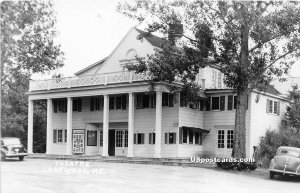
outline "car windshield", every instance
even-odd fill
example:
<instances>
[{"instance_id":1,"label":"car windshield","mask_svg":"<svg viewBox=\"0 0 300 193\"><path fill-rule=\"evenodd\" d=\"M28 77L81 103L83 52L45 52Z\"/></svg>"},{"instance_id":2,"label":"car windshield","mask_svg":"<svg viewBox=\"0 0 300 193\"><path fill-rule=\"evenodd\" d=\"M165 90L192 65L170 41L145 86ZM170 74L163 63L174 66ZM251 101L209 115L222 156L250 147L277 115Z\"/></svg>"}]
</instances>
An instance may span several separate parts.
<instances>
[{"instance_id":1,"label":"car windshield","mask_svg":"<svg viewBox=\"0 0 300 193\"><path fill-rule=\"evenodd\" d=\"M17 138L8 138L6 139L2 139L2 140L4 144L4 145L8 145L21 144L19 139Z\"/></svg>"},{"instance_id":2,"label":"car windshield","mask_svg":"<svg viewBox=\"0 0 300 193\"><path fill-rule=\"evenodd\" d=\"M283 149L283 151L282 149L280 154L283 155L287 155L295 157L300 157L300 152L298 152L296 151Z\"/></svg>"}]
</instances>

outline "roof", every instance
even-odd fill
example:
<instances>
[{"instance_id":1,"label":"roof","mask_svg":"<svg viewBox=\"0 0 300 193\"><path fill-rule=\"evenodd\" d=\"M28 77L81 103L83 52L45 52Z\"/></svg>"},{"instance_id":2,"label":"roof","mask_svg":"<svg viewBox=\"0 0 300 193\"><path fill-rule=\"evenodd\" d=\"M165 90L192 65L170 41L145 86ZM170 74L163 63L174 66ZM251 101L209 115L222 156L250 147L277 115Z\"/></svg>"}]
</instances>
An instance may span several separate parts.
<instances>
[{"instance_id":1,"label":"roof","mask_svg":"<svg viewBox=\"0 0 300 193\"><path fill-rule=\"evenodd\" d=\"M159 37L139 29L135 28L140 34L142 34L145 39L152 45L159 48L162 48L163 44L164 44L168 41L166 39Z\"/></svg>"},{"instance_id":2,"label":"roof","mask_svg":"<svg viewBox=\"0 0 300 193\"><path fill-rule=\"evenodd\" d=\"M106 61L107 57L106 57L102 59L101 60L96 62L97 63L94 63L79 71L74 74L77 75L78 75L86 71L95 66L100 65L104 63Z\"/></svg>"},{"instance_id":3,"label":"roof","mask_svg":"<svg viewBox=\"0 0 300 193\"><path fill-rule=\"evenodd\" d=\"M268 93L275 95L281 95L282 93L277 90L273 85L267 85L266 88L265 92Z\"/></svg>"}]
</instances>

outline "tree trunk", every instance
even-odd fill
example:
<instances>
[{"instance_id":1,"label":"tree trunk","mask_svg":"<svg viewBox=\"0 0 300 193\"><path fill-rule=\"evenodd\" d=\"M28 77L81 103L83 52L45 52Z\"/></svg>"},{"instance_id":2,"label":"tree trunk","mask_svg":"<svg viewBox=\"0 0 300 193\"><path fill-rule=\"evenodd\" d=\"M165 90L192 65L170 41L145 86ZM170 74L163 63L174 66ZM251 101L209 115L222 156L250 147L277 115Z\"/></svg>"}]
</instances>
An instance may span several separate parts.
<instances>
[{"instance_id":1,"label":"tree trunk","mask_svg":"<svg viewBox=\"0 0 300 193\"><path fill-rule=\"evenodd\" d=\"M237 99L237 103L235 120L234 137L234 145L232 155L232 157L239 158L245 158L246 156L246 119L247 99L247 91L245 91L243 92L238 94Z\"/></svg>"}]
</instances>

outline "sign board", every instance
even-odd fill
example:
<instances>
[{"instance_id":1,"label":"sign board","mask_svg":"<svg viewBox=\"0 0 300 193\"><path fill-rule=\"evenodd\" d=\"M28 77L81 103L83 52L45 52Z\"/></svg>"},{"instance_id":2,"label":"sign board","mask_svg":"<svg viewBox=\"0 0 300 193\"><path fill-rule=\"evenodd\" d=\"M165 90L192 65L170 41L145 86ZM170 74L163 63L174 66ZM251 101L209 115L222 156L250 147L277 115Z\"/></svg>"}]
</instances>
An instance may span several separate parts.
<instances>
[{"instance_id":1,"label":"sign board","mask_svg":"<svg viewBox=\"0 0 300 193\"><path fill-rule=\"evenodd\" d=\"M73 143L73 154L84 154L85 140L84 142L85 136L85 130L83 129L75 129L77 130L73 130L73 137L72 135Z\"/></svg>"}]
</instances>

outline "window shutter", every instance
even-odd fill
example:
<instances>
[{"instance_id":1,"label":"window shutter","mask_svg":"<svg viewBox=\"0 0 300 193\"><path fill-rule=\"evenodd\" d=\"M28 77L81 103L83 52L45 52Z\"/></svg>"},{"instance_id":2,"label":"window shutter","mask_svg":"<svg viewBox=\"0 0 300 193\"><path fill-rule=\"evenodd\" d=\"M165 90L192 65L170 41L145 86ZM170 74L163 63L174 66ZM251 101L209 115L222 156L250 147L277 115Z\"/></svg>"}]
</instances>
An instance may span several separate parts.
<instances>
[{"instance_id":1,"label":"window shutter","mask_svg":"<svg viewBox=\"0 0 300 193\"><path fill-rule=\"evenodd\" d=\"M269 107L270 101L271 100L267 99L266 106L266 113L269 113Z\"/></svg>"},{"instance_id":2,"label":"window shutter","mask_svg":"<svg viewBox=\"0 0 300 193\"><path fill-rule=\"evenodd\" d=\"M174 95L173 94L169 94L169 107L173 107L174 106L173 102L174 104L173 99L174 101Z\"/></svg>"},{"instance_id":3,"label":"window shutter","mask_svg":"<svg viewBox=\"0 0 300 193\"><path fill-rule=\"evenodd\" d=\"M208 97L207 101L206 99L206 111L210 111L210 105L211 97Z\"/></svg>"},{"instance_id":4,"label":"window shutter","mask_svg":"<svg viewBox=\"0 0 300 193\"><path fill-rule=\"evenodd\" d=\"M81 112L82 110L82 98L78 98L78 112Z\"/></svg>"},{"instance_id":5,"label":"window shutter","mask_svg":"<svg viewBox=\"0 0 300 193\"><path fill-rule=\"evenodd\" d=\"M165 144L168 144L168 133L165 133Z\"/></svg>"},{"instance_id":6,"label":"window shutter","mask_svg":"<svg viewBox=\"0 0 300 193\"><path fill-rule=\"evenodd\" d=\"M200 103L200 111L203 111L204 103L204 102L201 98Z\"/></svg>"},{"instance_id":7,"label":"window shutter","mask_svg":"<svg viewBox=\"0 0 300 193\"><path fill-rule=\"evenodd\" d=\"M225 96L220 96L220 110L223 111L225 110Z\"/></svg>"},{"instance_id":8,"label":"window shutter","mask_svg":"<svg viewBox=\"0 0 300 193\"><path fill-rule=\"evenodd\" d=\"M53 100L54 109L54 113L57 113L57 100Z\"/></svg>"},{"instance_id":9,"label":"window shutter","mask_svg":"<svg viewBox=\"0 0 300 193\"><path fill-rule=\"evenodd\" d=\"M233 102L233 95L228 95L228 110L232 110Z\"/></svg>"},{"instance_id":10,"label":"window shutter","mask_svg":"<svg viewBox=\"0 0 300 193\"><path fill-rule=\"evenodd\" d=\"M136 143L137 139L136 141L137 134L134 134L134 144L136 144Z\"/></svg>"},{"instance_id":11,"label":"window shutter","mask_svg":"<svg viewBox=\"0 0 300 193\"><path fill-rule=\"evenodd\" d=\"M280 101L277 101L277 115L280 115Z\"/></svg>"},{"instance_id":12,"label":"window shutter","mask_svg":"<svg viewBox=\"0 0 300 193\"><path fill-rule=\"evenodd\" d=\"M151 137L151 133L149 133L149 144L152 144Z\"/></svg>"},{"instance_id":13,"label":"window shutter","mask_svg":"<svg viewBox=\"0 0 300 193\"><path fill-rule=\"evenodd\" d=\"M122 98L122 109L125 110L126 110L126 105L127 101L126 98L127 100L127 95L123 95Z\"/></svg>"},{"instance_id":14,"label":"window shutter","mask_svg":"<svg viewBox=\"0 0 300 193\"><path fill-rule=\"evenodd\" d=\"M176 144L176 138L177 140L176 135L176 133L174 133L173 138L174 136L173 143L174 144Z\"/></svg>"},{"instance_id":15,"label":"window shutter","mask_svg":"<svg viewBox=\"0 0 300 193\"><path fill-rule=\"evenodd\" d=\"M144 144L144 136L145 136L143 132L141 135L141 144Z\"/></svg>"},{"instance_id":16,"label":"window shutter","mask_svg":"<svg viewBox=\"0 0 300 193\"><path fill-rule=\"evenodd\" d=\"M57 140L57 130L55 128L53 131L53 143L57 143L56 138Z\"/></svg>"},{"instance_id":17,"label":"window shutter","mask_svg":"<svg viewBox=\"0 0 300 193\"><path fill-rule=\"evenodd\" d=\"M181 127L180 129L179 127L179 144L182 144L182 136L183 138L182 132L183 132Z\"/></svg>"},{"instance_id":18,"label":"window shutter","mask_svg":"<svg viewBox=\"0 0 300 193\"><path fill-rule=\"evenodd\" d=\"M63 112L67 112L67 99L62 100L64 101L63 105L64 103L64 107Z\"/></svg>"},{"instance_id":19,"label":"window shutter","mask_svg":"<svg viewBox=\"0 0 300 193\"><path fill-rule=\"evenodd\" d=\"M95 98L93 97L91 97L90 100L90 111L94 111Z\"/></svg>"}]
</instances>

